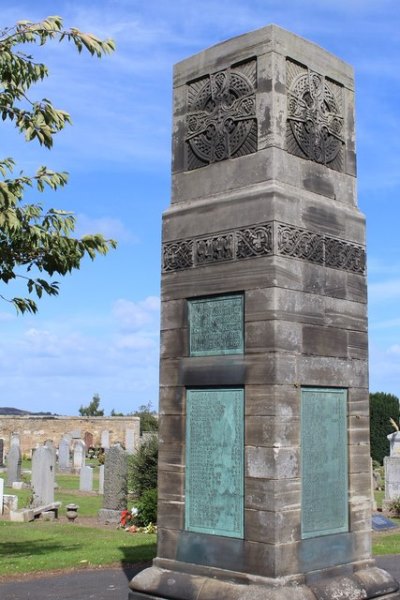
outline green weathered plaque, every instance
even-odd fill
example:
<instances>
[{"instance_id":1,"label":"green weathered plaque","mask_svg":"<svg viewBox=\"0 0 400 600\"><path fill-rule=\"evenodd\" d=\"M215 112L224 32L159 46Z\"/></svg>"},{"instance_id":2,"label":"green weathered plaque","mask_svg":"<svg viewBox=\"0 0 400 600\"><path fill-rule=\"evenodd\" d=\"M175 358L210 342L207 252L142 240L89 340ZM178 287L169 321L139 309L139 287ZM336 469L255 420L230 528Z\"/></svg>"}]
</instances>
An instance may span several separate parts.
<instances>
[{"instance_id":1,"label":"green weathered plaque","mask_svg":"<svg viewBox=\"0 0 400 600\"><path fill-rule=\"evenodd\" d=\"M191 531L239 538L243 538L244 456L244 389L187 390L187 414L186 443L185 524L186 529Z\"/></svg>"},{"instance_id":2,"label":"green weathered plaque","mask_svg":"<svg viewBox=\"0 0 400 600\"><path fill-rule=\"evenodd\" d=\"M347 454L347 393L345 389L303 388L302 392L301 415L301 451L302 515L301 522L303 539L348 531L348 477Z\"/></svg>"},{"instance_id":3,"label":"green weathered plaque","mask_svg":"<svg viewBox=\"0 0 400 600\"><path fill-rule=\"evenodd\" d=\"M188 301L189 316L190 356L196 356L213 355L240 354L244 352L243 333L243 295L231 295L227 296L218 296L192 300Z\"/></svg>"}]
</instances>

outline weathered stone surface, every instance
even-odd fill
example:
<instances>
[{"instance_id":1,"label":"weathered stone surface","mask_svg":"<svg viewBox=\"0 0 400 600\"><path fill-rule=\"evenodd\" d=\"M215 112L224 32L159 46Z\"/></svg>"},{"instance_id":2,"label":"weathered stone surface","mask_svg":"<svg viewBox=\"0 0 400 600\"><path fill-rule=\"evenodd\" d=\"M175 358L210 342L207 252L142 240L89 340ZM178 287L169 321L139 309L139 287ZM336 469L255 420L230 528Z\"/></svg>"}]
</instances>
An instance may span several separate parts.
<instances>
[{"instance_id":1,"label":"weathered stone surface","mask_svg":"<svg viewBox=\"0 0 400 600\"><path fill-rule=\"evenodd\" d=\"M262 600L335 600L340 597L367 600L380 595L396 598L398 589L389 576L373 574L370 582L365 579L361 568L372 567L369 509L371 480L369 461L365 219L356 206L353 73L351 67L317 47L273 25L211 48L178 64L174 70L173 171L171 207L163 214L162 301L160 387L159 513L158 554L153 567L131 583L131 598ZM206 429L198 448L212 446L209 452L199 452L195 458L196 469L203 474L204 499L216 488L210 463L220 445L230 457L229 435L222 433L228 421L209 423L209 415L198 415L197 423L191 422L191 392L244 390L244 528L241 537L230 538L217 530L205 533L201 528L201 516L209 513L204 508L198 512L200 527L193 532L185 519L192 498L185 484L194 464L190 446L193 430ZM238 354L224 354L229 345L214 343L223 338L225 313L218 322L212 310L220 297L243 297L243 343ZM313 387L319 392L321 401L308 425L301 399ZM341 411L334 411L325 399L342 393ZM306 511L319 516L307 531L304 527ZM204 309L195 320L190 308L196 304ZM194 324L201 343L192 345ZM314 492L310 497L303 492L307 486Z\"/></svg>"},{"instance_id":2,"label":"weathered stone surface","mask_svg":"<svg viewBox=\"0 0 400 600\"><path fill-rule=\"evenodd\" d=\"M107 450L104 464L105 468L104 475L104 491L103 508L118 511L126 509L127 499L127 471L128 453L119 446L113 446Z\"/></svg>"},{"instance_id":3,"label":"weathered stone surface","mask_svg":"<svg viewBox=\"0 0 400 600\"><path fill-rule=\"evenodd\" d=\"M93 468L89 466L83 466L80 471L80 480L79 487L80 491L84 491L89 492L93 491Z\"/></svg>"},{"instance_id":4,"label":"weathered stone surface","mask_svg":"<svg viewBox=\"0 0 400 600\"><path fill-rule=\"evenodd\" d=\"M12 444L7 455L7 472L6 485L11 487L13 483L21 480L21 460L22 460L20 448L18 444Z\"/></svg>"},{"instance_id":5,"label":"weathered stone surface","mask_svg":"<svg viewBox=\"0 0 400 600\"><path fill-rule=\"evenodd\" d=\"M46 446L42 446L35 450L32 457L32 479L31 483L33 492L33 499L32 506L35 507L46 505L54 502L55 468L55 455L52 447Z\"/></svg>"}]
</instances>

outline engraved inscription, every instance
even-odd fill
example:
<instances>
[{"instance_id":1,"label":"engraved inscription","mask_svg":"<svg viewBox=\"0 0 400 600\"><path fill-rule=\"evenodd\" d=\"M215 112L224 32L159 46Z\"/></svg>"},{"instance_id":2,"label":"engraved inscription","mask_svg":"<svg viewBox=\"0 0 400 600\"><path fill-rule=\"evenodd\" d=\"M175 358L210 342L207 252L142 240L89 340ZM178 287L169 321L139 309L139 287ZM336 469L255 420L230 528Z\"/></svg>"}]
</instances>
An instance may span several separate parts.
<instances>
[{"instance_id":1,"label":"engraved inscription","mask_svg":"<svg viewBox=\"0 0 400 600\"><path fill-rule=\"evenodd\" d=\"M328 80L323 76L288 59L287 64L288 94L288 111L287 146L289 152L310 160L327 165L337 170L343 170L343 149L344 141L343 134L344 124L342 104L342 88L334 82Z\"/></svg>"},{"instance_id":2,"label":"engraved inscription","mask_svg":"<svg viewBox=\"0 0 400 600\"><path fill-rule=\"evenodd\" d=\"M243 468L244 456L244 393L242 389L216 389L212 390L187 390L186 470L185 493L185 528L190 531L240 538L243 537L244 488L243 484L244 474Z\"/></svg>"},{"instance_id":3,"label":"engraved inscription","mask_svg":"<svg viewBox=\"0 0 400 600\"><path fill-rule=\"evenodd\" d=\"M301 410L301 438L302 518L302 539L348 531L348 479L347 456L346 390L342 389L303 388Z\"/></svg>"},{"instance_id":4,"label":"engraved inscription","mask_svg":"<svg viewBox=\"0 0 400 600\"><path fill-rule=\"evenodd\" d=\"M188 84L188 113L186 119L186 132L187 166L188 170L194 169L229 158L235 158L257 151L257 122L255 117L256 61L254 59L242 64L210 75Z\"/></svg>"},{"instance_id":5,"label":"engraved inscription","mask_svg":"<svg viewBox=\"0 0 400 600\"><path fill-rule=\"evenodd\" d=\"M231 296L218 296L210 298L195 299L188 301L189 315L189 330L190 356L240 354L244 352L243 319L243 295L233 295Z\"/></svg>"}]
</instances>

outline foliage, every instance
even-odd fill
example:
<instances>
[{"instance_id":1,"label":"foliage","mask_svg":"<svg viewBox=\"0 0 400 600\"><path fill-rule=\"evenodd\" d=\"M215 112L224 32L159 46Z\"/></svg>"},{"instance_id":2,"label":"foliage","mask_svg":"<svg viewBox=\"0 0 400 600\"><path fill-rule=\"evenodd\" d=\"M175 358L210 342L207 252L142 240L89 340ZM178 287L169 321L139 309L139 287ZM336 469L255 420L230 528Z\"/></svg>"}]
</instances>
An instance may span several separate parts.
<instances>
[{"instance_id":1,"label":"foliage","mask_svg":"<svg viewBox=\"0 0 400 600\"><path fill-rule=\"evenodd\" d=\"M37 312L37 304L29 295L34 294L40 299L44 293L56 296L59 292L59 283L50 279L55 274L63 276L80 267L82 259L87 256L93 259L99 254L106 254L110 248L116 245L113 240L106 240L101 234L87 235L79 239L74 237L75 217L72 213L52 208L45 210L41 204L24 202L23 197L27 188L34 188L41 193L46 189L55 190L66 185L68 177L67 172L56 172L42 165L32 177L21 172L16 178L11 176L15 166L13 157L0 158L0 281L6 285L19 280L26 283L28 297L0 297L13 305L18 312ZM32 99L29 94L32 86L48 77L47 65L34 60L33 56L20 50L21 44L35 44L41 46L52 40L72 42L80 52L84 49L98 58L115 50L113 40L101 40L94 35L81 32L77 28L64 29L62 19L57 16L51 16L38 23L20 21L14 26L0 30L0 114L3 121L11 120L27 142L37 140L39 144L51 149L54 135L71 122L70 115L63 110L56 108L47 97L40 100Z\"/></svg>"},{"instance_id":2,"label":"foliage","mask_svg":"<svg viewBox=\"0 0 400 600\"><path fill-rule=\"evenodd\" d=\"M390 516L400 518L400 496L398 496L389 501L387 501L386 504L385 508Z\"/></svg>"},{"instance_id":3,"label":"foliage","mask_svg":"<svg viewBox=\"0 0 400 600\"><path fill-rule=\"evenodd\" d=\"M139 526L144 527L157 522L157 488L147 489L141 496L140 499L136 501L135 506L137 509L137 514L135 517L135 523Z\"/></svg>"},{"instance_id":4,"label":"foliage","mask_svg":"<svg viewBox=\"0 0 400 600\"><path fill-rule=\"evenodd\" d=\"M110 415L111 416L124 416L124 413L115 411L116 410L112 409Z\"/></svg>"},{"instance_id":5,"label":"foliage","mask_svg":"<svg viewBox=\"0 0 400 600\"><path fill-rule=\"evenodd\" d=\"M100 397L98 393L94 394L91 402L86 406L81 405L79 409L79 414L82 416L104 416L104 409L99 409L100 401Z\"/></svg>"},{"instance_id":6,"label":"foliage","mask_svg":"<svg viewBox=\"0 0 400 600\"><path fill-rule=\"evenodd\" d=\"M130 457L128 465L128 488L135 498L139 500L146 490L157 488L157 473L158 451L158 437L155 435L150 438L151 439L144 441L135 454Z\"/></svg>"},{"instance_id":7,"label":"foliage","mask_svg":"<svg viewBox=\"0 0 400 600\"><path fill-rule=\"evenodd\" d=\"M151 560L155 555L155 535L150 535L139 533L132 535L127 535L124 531L115 529L110 530L80 526L79 523L71 524L44 522L39 520L28 524L0 521L0 576L5 575L9 576L19 574L25 576L30 573L53 571L55 566L59 569L83 568L116 564L131 564Z\"/></svg>"},{"instance_id":8,"label":"foliage","mask_svg":"<svg viewBox=\"0 0 400 600\"><path fill-rule=\"evenodd\" d=\"M395 422L399 422L399 400L395 395L381 392L370 394L370 431L371 453L372 459L379 462L381 466L383 462L383 458L389 454L390 445L386 436L393 432L393 427L390 422L391 417Z\"/></svg>"},{"instance_id":9,"label":"foliage","mask_svg":"<svg viewBox=\"0 0 400 600\"><path fill-rule=\"evenodd\" d=\"M140 435L144 432L154 432L158 431L158 422L156 410L152 410L152 405L150 401L147 405L143 405L139 406L138 410L130 414L133 416L140 417Z\"/></svg>"}]
</instances>

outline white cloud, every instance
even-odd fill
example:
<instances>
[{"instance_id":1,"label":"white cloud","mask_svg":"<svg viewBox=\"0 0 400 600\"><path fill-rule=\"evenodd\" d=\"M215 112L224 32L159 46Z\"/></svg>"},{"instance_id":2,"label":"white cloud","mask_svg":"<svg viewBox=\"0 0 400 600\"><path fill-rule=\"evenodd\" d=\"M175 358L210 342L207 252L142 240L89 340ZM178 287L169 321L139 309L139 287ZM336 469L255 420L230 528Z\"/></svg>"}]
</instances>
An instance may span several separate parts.
<instances>
[{"instance_id":1,"label":"white cloud","mask_svg":"<svg viewBox=\"0 0 400 600\"><path fill-rule=\"evenodd\" d=\"M155 328L158 323L160 306L160 300L156 297L151 296L140 302L134 302L124 299L120 299L115 302L113 308L113 314L121 329L129 331L151 326L151 327Z\"/></svg>"},{"instance_id":2,"label":"white cloud","mask_svg":"<svg viewBox=\"0 0 400 600\"><path fill-rule=\"evenodd\" d=\"M84 214L77 214L77 221L76 232L78 236L96 233L100 233L108 239L114 239L120 242L129 242L133 243L138 241L132 232L130 232L121 220L117 218L109 217L92 218Z\"/></svg>"}]
</instances>

